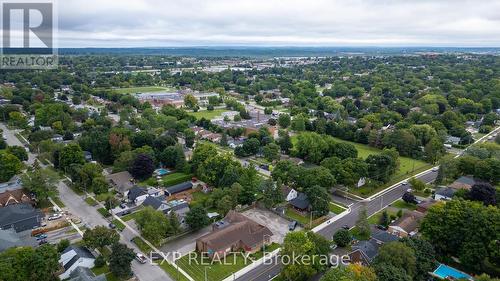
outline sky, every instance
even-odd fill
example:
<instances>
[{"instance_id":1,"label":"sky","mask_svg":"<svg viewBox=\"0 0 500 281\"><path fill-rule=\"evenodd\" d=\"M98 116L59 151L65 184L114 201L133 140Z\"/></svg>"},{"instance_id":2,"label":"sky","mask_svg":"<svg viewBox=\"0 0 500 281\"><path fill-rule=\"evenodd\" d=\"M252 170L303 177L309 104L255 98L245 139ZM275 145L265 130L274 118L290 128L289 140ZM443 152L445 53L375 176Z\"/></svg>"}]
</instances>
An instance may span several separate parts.
<instances>
[{"instance_id":1,"label":"sky","mask_svg":"<svg viewBox=\"0 0 500 281\"><path fill-rule=\"evenodd\" d=\"M168 0L57 0L58 31L57 35L59 47L125 47L234 46L444 46L467 47L500 47L500 0L338 0Z\"/></svg>"}]
</instances>

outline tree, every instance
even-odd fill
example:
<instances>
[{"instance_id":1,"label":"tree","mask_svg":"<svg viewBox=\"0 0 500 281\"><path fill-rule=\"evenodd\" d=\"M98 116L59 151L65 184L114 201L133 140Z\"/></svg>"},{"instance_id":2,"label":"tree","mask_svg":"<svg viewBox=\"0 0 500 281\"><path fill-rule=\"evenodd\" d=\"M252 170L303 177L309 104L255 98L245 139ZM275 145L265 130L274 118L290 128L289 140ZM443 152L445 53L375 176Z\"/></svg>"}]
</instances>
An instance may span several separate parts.
<instances>
[{"instance_id":1,"label":"tree","mask_svg":"<svg viewBox=\"0 0 500 281\"><path fill-rule=\"evenodd\" d=\"M435 252L433 246L427 241L423 239L413 237L415 238L404 238L400 241L407 246L413 249L416 259L416 269L414 277L413 275L413 280L418 281L424 281L428 279L428 272L432 272L436 268L437 264L435 256Z\"/></svg>"},{"instance_id":2,"label":"tree","mask_svg":"<svg viewBox=\"0 0 500 281\"><path fill-rule=\"evenodd\" d=\"M491 184L487 183L477 183L472 186L472 187L467 196L470 200L479 201L483 202L486 205L491 205L495 206L497 204L496 199L496 190Z\"/></svg>"},{"instance_id":3,"label":"tree","mask_svg":"<svg viewBox=\"0 0 500 281\"><path fill-rule=\"evenodd\" d=\"M62 241L61 239L57 245L57 250L59 253L63 252L66 248L70 246L70 241L67 239L62 239Z\"/></svg>"},{"instance_id":4,"label":"tree","mask_svg":"<svg viewBox=\"0 0 500 281\"><path fill-rule=\"evenodd\" d=\"M21 176L21 180L25 189L36 194L37 202L45 202L51 196L55 196L57 193L57 189L56 184L58 180L56 173L49 169L41 169L37 162L35 162L33 170L29 170Z\"/></svg>"},{"instance_id":5,"label":"tree","mask_svg":"<svg viewBox=\"0 0 500 281\"><path fill-rule=\"evenodd\" d=\"M187 224L191 229L196 230L200 229L209 224L210 222L205 209L202 206L196 205L186 214L185 220Z\"/></svg>"},{"instance_id":6,"label":"tree","mask_svg":"<svg viewBox=\"0 0 500 281\"><path fill-rule=\"evenodd\" d=\"M359 213L358 218L356 222L356 226L358 231L359 236L367 239L369 238L371 234L370 225L368 221L367 210L364 208L359 211Z\"/></svg>"},{"instance_id":7,"label":"tree","mask_svg":"<svg viewBox=\"0 0 500 281\"><path fill-rule=\"evenodd\" d=\"M153 160L150 156L143 154L138 154L134 160L131 167L129 168L129 172L131 173L133 177L137 179L142 180L149 178L152 174L154 170L154 164Z\"/></svg>"},{"instance_id":8,"label":"tree","mask_svg":"<svg viewBox=\"0 0 500 281\"><path fill-rule=\"evenodd\" d=\"M83 165L85 162L85 160L83 152L81 148L78 144L74 143L70 143L61 150L59 156L59 166L63 168L66 171L68 171L72 164L79 164Z\"/></svg>"},{"instance_id":9,"label":"tree","mask_svg":"<svg viewBox=\"0 0 500 281\"><path fill-rule=\"evenodd\" d=\"M274 143L270 143L263 147L263 154L265 158L269 161L279 160L280 158L280 146Z\"/></svg>"},{"instance_id":10,"label":"tree","mask_svg":"<svg viewBox=\"0 0 500 281\"><path fill-rule=\"evenodd\" d=\"M9 146L6 151L11 154L15 156L20 160L23 161L27 161L28 159L28 154L25 148L21 146Z\"/></svg>"},{"instance_id":11,"label":"tree","mask_svg":"<svg viewBox=\"0 0 500 281\"><path fill-rule=\"evenodd\" d=\"M14 155L5 151L0 151L0 182L5 182L9 180L15 175L19 173L22 167L22 162Z\"/></svg>"},{"instance_id":12,"label":"tree","mask_svg":"<svg viewBox=\"0 0 500 281\"><path fill-rule=\"evenodd\" d=\"M329 201L325 198L329 197L328 193L325 188L318 185L314 186L309 188L305 190L305 192L307 196L311 206L311 212L312 210L314 216L319 217L326 215L329 211Z\"/></svg>"},{"instance_id":13,"label":"tree","mask_svg":"<svg viewBox=\"0 0 500 281\"><path fill-rule=\"evenodd\" d=\"M148 206L141 211L136 217L135 221L142 235L153 244L158 245L163 239L167 237L167 233L171 231L169 222L167 218L162 211L158 211Z\"/></svg>"},{"instance_id":14,"label":"tree","mask_svg":"<svg viewBox=\"0 0 500 281\"><path fill-rule=\"evenodd\" d=\"M271 208L277 204L282 202L284 201L283 194L281 190L281 182L279 181L275 184L272 179L267 179L262 181L260 189L262 190L263 196L262 201L267 208Z\"/></svg>"},{"instance_id":15,"label":"tree","mask_svg":"<svg viewBox=\"0 0 500 281\"><path fill-rule=\"evenodd\" d=\"M392 265L385 265L385 264L380 266L374 267L375 271L379 281L412 281L412 277L408 275L403 268L399 268Z\"/></svg>"},{"instance_id":16,"label":"tree","mask_svg":"<svg viewBox=\"0 0 500 281\"><path fill-rule=\"evenodd\" d=\"M333 236L333 240L337 246L338 245L340 247L345 247L349 245L352 239L350 234L348 230L344 229L339 229Z\"/></svg>"},{"instance_id":17,"label":"tree","mask_svg":"<svg viewBox=\"0 0 500 281\"><path fill-rule=\"evenodd\" d=\"M116 277L120 278L124 278L128 277L132 275L131 267L131 263L135 256L133 250L129 248L125 245L120 243L114 243L111 248L112 253L109 259L109 269Z\"/></svg>"},{"instance_id":18,"label":"tree","mask_svg":"<svg viewBox=\"0 0 500 281\"><path fill-rule=\"evenodd\" d=\"M169 215L169 219L168 219L170 227L170 232L175 235L176 234L180 232L181 226L178 218L176 213L173 211L171 211Z\"/></svg>"},{"instance_id":19,"label":"tree","mask_svg":"<svg viewBox=\"0 0 500 281\"><path fill-rule=\"evenodd\" d=\"M416 201L416 198L412 193L408 192L405 192L402 197L402 200L407 203L410 204L414 204L418 201Z\"/></svg>"},{"instance_id":20,"label":"tree","mask_svg":"<svg viewBox=\"0 0 500 281\"><path fill-rule=\"evenodd\" d=\"M291 123L291 119L289 114L284 113L280 113L278 117L278 123L281 128L287 128L289 127Z\"/></svg>"},{"instance_id":21,"label":"tree","mask_svg":"<svg viewBox=\"0 0 500 281\"><path fill-rule=\"evenodd\" d=\"M197 172L200 165L209 158L214 156L217 155L217 151L216 147L212 144L206 143L198 143L195 148L191 159L191 166L193 171Z\"/></svg>"},{"instance_id":22,"label":"tree","mask_svg":"<svg viewBox=\"0 0 500 281\"><path fill-rule=\"evenodd\" d=\"M104 203L105 207L108 211L114 208L119 205L119 200L117 199L112 195L108 195L106 198Z\"/></svg>"},{"instance_id":23,"label":"tree","mask_svg":"<svg viewBox=\"0 0 500 281\"><path fill-rule=\"evenodd\" d=\"M413 249L400 242L391 242L385 244L380 247L378 254L375 259L373 263L375 268L387 267L388 266L393 266L397 268L404 269L406 274L412 278L416 272L416 258Z\"/></svg>"},{"instance_id":24,"label":"tree","mask_svg":"<svg viewBox=\"0 0 500 281\"><path fill-rule=\"evenodd\" d=\"M295 281L303 281L307 280L317 272L325 269L326 264L321 262L319 257L327 257L330 250L329 247L330 242L321 236L315 233L302 231L297 231L295 232L289 232L285 237L280 254L283 256L293 257L302 256L309 256L311 262L304 262L304 264L300 258L297 262L292 262L285 264L281 273L284 280ZM316 255L315 259L311 258Z\"/></svg>"},{"instance_id":25,"label":"tree","mask_svg":"<svg viewBox=\"0 0 500 281\"><path fill-rule=\"evenodd\" d=\"M426 188L426 184L422 181L413 177L407 182L411 185L411 187L414 189L418 191L422 191Z\"/></svg>"},{"instance_id":26,"label":"tree","mask_svg":"<svg viewBox=\"0 0 500 281\"><path fill-rule=\"evenodd\" d=\"M118 242L121 236L114 230L108 228L104 226L97 226L93 229L87 229L84 234L83 239L84 244L88 247L92 249L102 249L103 247L111 245Z\"/></svg>"},{"instance_id":27,"label":"tree","mask_svg":"<svg viewBox=\"0 0 500 281\"><path fill-rule=\"evenodd\" d=\"M244 205L248 205L252 204L255 200L255 195L260 184L260 178L256 170L252 164L242 170L240 177L237 182L242 186L241 191L238 196L238 203Z\"/></svg>"},{"instance_id":28,"label":"tree","mask_svg":"<svg viewBox=\"0 0 500 281\"><path fill-rule=\"evenodd\" d=\"M357 264L351 264L347 266L340 266L332 267L319 281L377 281L377 276L373 269L369 267L364 266Z\"/></svg>"},{"instance_id":29,"label":"tree","mask_svg":"<svg viewBox=\"0 0 500 281\"><path fill-rule=\"evenodd\" d=\"M283 130L281 130L278 132L279 136L278 140L277 142L280 147L282 152L288 155L293 146L291 139L287 131Z\"/></svg>"},{"instance_id":30,"label":"tree","mask_svg":"<svg viewBox=\"0 0 500 281\"><path fill-rule=\"evenodd\" d=\"M108 181L101 175L102 176L98 176L92 179L92 191L96 194L100 194L105 193L108 191L109 187Z\"/></svg>"},{"instance_id":31,"label":"tree","mask_svg":"<svg viewBox=\"0 0 500 281\"><path fill-rule=\"evenodd\" d=\"M184 97L184 102L185 106L191 109L195 109L198 105L198 101L197 100L193 95L189 94Z\"/></svg>"},{"instance_id":32,"label":"tree","mask_svg":"<svg viewBox=\"0 0 500 281\"><path fill-rule=\"evenodd\" d=\"M387 212L387 210L384 210L380 219L380 225L385 226L383 227L387 227L390 223L391 221L389 216Z\"/></svg>"},{"instance_id":33,"label":"tree","mask_svg":"<svg viewBox=\"0 0 500 281\"><path fill-rule=\"evenodd\" d=\"M306 127L306 122L308 122L308 120L307 116L303 114L299 114L299 115L294 116L294 118L291 122L291 128L296 131L300 132L301 131L305 131Z\"/></svg>"},{"instance_id":34,"label":"tree","mask_svg":"<svg viewBox=\"0 0 500 281\"><path fill-rule=\"evenodd\" d=\"M183 131L185 142L186 147L191 148L193 145L195 141L195 135L194 131L188 128Z\"/></svg>"}]
</instances>

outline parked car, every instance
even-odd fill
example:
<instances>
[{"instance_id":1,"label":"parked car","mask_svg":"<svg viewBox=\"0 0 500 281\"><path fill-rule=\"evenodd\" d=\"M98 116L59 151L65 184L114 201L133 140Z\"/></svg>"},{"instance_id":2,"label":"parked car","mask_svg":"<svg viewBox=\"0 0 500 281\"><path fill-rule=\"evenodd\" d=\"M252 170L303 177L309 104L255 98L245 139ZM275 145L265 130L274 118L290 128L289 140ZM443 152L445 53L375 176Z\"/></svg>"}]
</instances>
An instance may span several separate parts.
<instances>
[{"instance_id":1,"label":"parked car","mask_svg":"<svg viewBox=\"0 0 500 281\"><path fill-rule=\"evenodd\" d=\"M40 240L46 239L48 236L45 234L39 234L35 236L35 237L37 241Z\"/></svg>"},{"instance_id":2,"label":"parked car","mask_svg":"<svg viewBox=\"0 0 500 281\"><path fill-rule=\"evenodd\" d=\"M295 230L295 229L297 225L297 221L292 221L289 225L289 231L291 231Z\"/></svg>"},{"instance_id":3,"label":"parked car","mask_svg":"<svg viewBox=\"0 0 500 281\"><path fill-rule=\"evenodd\" d=\"M130 210L126 210L122 212L119 214L122 216L124 216L131 213Z\"/></svg>"},{"instance_id":4,"label":"parked car","mask_svg":"<svg viewBox=\"0 0 500 281\"><path fill-rule=\"evenodd\" d=\"M38 246L39 245L47 244L49 242L45 239L41 240L38 242Z\"/></svg>"},{"instance_id":5,"label":"parked car","mask_svg":"<svg viewBox=\"0 0 500 281\"><path fill-rule=\"evenodd\" d=\"M136 260L143 264L145 264L147 261L146 257L142 254L140 253L136 253Z\"/></svg>"},{"instance_id":6,"label":"parked car","mask_svg":"<svg viewBox=\"0 0 500 281\"><path fill-rule=\"evenodd\" d=\"M58 213L54 214L48 217L49 222L50 221L52 220L56 220L62 217L62 215L63 214Z\"/></svg>"},{"instance_id":7,"label":"parked car","mask_svg":"<svg viewBox=\"0 0 500 281\"><path fill-rule=\"evenodd\" d=\"M346 230L349 230L351 228L347 225L343 225L342 228Z\"/></svg>"},{"instance_id":8,"label":"parked car","mask_svg":"<svg viewBox=\"0 0 500 281\"><path fill-rule=\"evenodd\" d=\"M124 209L128 206L124 203L121 203L119 206L120 208Z\"/></svg>"},{"instance_id":9,"label":"parked car","mask_svg":"<svg viewBox=\"0 0 500 281\"><path fill-rule=\"evenodd\" d=\"M109 223L108 227L109 225L109 228L114 229L116 228L116 225L112 223Z\"/></svg>"}]
</instances>

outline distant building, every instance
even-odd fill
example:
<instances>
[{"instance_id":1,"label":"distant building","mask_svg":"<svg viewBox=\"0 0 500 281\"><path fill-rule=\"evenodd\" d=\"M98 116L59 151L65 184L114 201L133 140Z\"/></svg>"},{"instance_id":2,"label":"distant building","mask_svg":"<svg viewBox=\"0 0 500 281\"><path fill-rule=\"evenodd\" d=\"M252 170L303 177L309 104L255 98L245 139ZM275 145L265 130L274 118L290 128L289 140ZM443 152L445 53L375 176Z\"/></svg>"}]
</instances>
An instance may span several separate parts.
<instances>
[{"instance_id":1,"label":"distant building","mask_svg":"<svg viewBox=\"0 0 500 281\"><path fill-rule=\"evenodd\" d=\"M413 211L411 212L405 213L402 217L397 220L389 225L388 232L398 236L398 237L402 238L410 236L410 237L415 235L418 233L418 229L421 221L425 215L417 211Z\"/></svg>"},{"instance_id":2,"label":"distant building","mask_svg":"<svg viewBox=\"0 0 500 281\"><path fill-rule=\"evenodd\" d=\"M481 181L479 181L471 177L466 176L462 176L456 180L451 184L450 183L449 187L457 190L462 189L470 190L472 187L472 186Z\"/></svg>"},{"instance_id":3,"label":"distant building","mask_svg":"<svg viewBox=\"0 0 500 281\"><path fill-rule=\"evenodd\" d=\"M187 181L182 183L168 187L165 189L165 193L168 197L169 196L185 191L189 190L193 188L193 185L191 181Z\"/></svg>"},{"instance_id":4,"label":"distant building","mask_svg":"<svg viewBox=\"0 0 500 281\"><path fill-rule=\"evenodd\" d=\"M110 174L106 176L106 179L119 193L124 194L134 186L134 180L131 174L127 171L122 171L124 172L113 173L115 174Z\"/></svg>"},{"instance_id":5,"label":"distant building","mask_svg":"<svg viewBox=\"0 0 500 281\"><path fill-rule=\"evenodd\" d=\"M309 210L310 206L310 203L306 194L302 193L298 193L296 197L290 201L289 200L289 204L299 211L305 211Z\"/></svg>"},{"instance_id":6,"label":"distant building","mask_svg":"<svg viewBox=\"0 0 500 281\"><path fill-rule=\"evenodd\" d=\"M449 187L441 187L435 191L434 198L435 200L442 201L448 201L452 199L457 190Z\"/></svg>"}]
</instances>

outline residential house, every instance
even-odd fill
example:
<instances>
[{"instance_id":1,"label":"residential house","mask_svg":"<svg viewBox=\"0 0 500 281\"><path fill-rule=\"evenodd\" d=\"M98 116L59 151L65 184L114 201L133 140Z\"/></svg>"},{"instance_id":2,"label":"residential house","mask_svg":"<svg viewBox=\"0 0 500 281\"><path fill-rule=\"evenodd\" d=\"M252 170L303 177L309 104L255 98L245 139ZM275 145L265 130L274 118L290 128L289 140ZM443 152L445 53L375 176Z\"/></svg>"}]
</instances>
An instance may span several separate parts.
<instances>
[{"instance_id":1,"label":"residential house","mask_svg":"<svg viewBox=\"0 0 500 281\"><path fill-rule=\"evenodd\" d=\"M310 203L306 194L302 193L299 192L295 198L290 201L289 200L289 204L299 211L305 211L309 210L310 204Z\"/></svg>"},{"instance_id":2,"label":"residential house","mask_svg":"<svg viewBox=\"0 0 500 281\"><path fill-rule=\"evenodd\" d=\"M94 267L95 257L88 249L84 247L74 246L69 246L62 252L60 257L59 262L62 266L64 268L64 272L59 275L59 278L62 280L66 279L70 277L71 273L79 267L92 268Z\"/></svg>"},{"instance_id":3,"label":"residential house","mask_svg":"<svg viewBox=\"0 0 500 281\"><path fill-rule=\"evenodd\" d=\"M31 198L28 195L23 189L17 189L15 190L8 190L4 192L0 193L0 208L9 205L23 203L27 203L31 204L32 202Z\"/></svg>"},{"instance_id":4,"label":"residential house","mask_svg":"<svg viewBox=\"0 0 500 281\"><path fill-rule=\"evenodd\" d=\"M134 179L131 174L127 171L122 171L124 172L113 173L115 174L110 174L106 176L106 179L119 193L124 194L134 186Z\"/></svg>"},{"instance_id":5,"label":"residential house","mask_svg":"<svg viewBox=\"0 0 500 281\"><path fill-rule=\"evenodd\" d=\"M410 236L410 237L416 235L418 232L418 228L422 219L425 215L417 211L414 211L406 213L400 218L394 222L389 225L388 232L398 236L398 237L402 238Z\"/></svg>"},{"instance_id":6,"label":"residential house","mask_svg":"<svg viewBox=\"0 0 500 281\"><path fill-rule=\"evenodd\" d=\"M105 275L101 274L97 276L88 268L79 266L75 270L74 269L70 275L70 279L67 281L105 281L107 280Z\"/></svg>"},{"instance_id":7,"label":"residential house","mask_svg":"<svg viewBox=\"0 0 500 281\"><path fill-rule=\"evenodd\" d=\"M449 187L457 190L462 189L470 190L474 184L478 183L479 181L471 177L467 176L462 176L456 180L451 184L450 183Z\"/></svg>"},{"instance_id":8,"label":"residential house","mask_svg":"<svg viewBox=\"0 0 500 281\"><path fill-rule=\"evenodd\" d=\"M143 187L135 186L126 192L126 196L128 200L129 203L133 203L136 205L141 205L148 196L157 197L161 195L162 195L162 191L159 189L151 187L147 188Z\"/></svg>"},{"instance_id":9,"label":"residential house","mask_svg":"<svg viewBox=\"0 0 500 281\"><path fill-rule=\"evenodd\" d=\"M168 202L163 201L161 197L159 197L147 196L142 205L146 207L150 207L154 209L154 210L161 211L165 213L167 213L170 208L170 206L166 203Z\"/></svg>"},{"instance_id":10,"label":"residential house","mask_svg":"<svg viewBox=\"0 0 500 281\"><path fill-rule=\"evenodd\" d=\"M10 204L2 208L0 212L0 229L8 229L13 228L17 232L28 230L39 227L44 216L42 212L38 209L35 209L31 204L27 203L21 203L17 204Z\"/></svg>"},{"instance_id":11,"label":"residential house","mask_svg":"<svg viewBox=\"0 0 500 281\"><path fill-rule=\"evenodd\" d=\"M63 142L63 140L64 140L62 135L58 134L54 134L51 139L53 142L57 142L58 143Z\"/></svg>"},{"instance_id":12,"label":"residential house","mask_svg":"<svg viewBox=\"0 0 500 281\"><path fill-rule=\"evenodd\" d=\"M182 183L168 187L165 189L165 193L168 197L169 196L185 191L189 190L193 188L193 185L191 181L187 181Z\"/></svg>"},{"instance_id":13,"label":"residential house","mask_svg":"<svg viewBox=\"0 0 500 281\"><path fill-rule=\"evenodd\" d=\"M169 216L173 211L175 213L181 225L185 227L185 218L187 214L190 210L189 205L186 201L181 199L182 200L175 200L168 202L170 208L166 211Z\"/></svg>"},{"instance_id":14,"label":"residential house","mask_svg":"<svg viewBox=\"0 0 500 281\"><path fill-rule=\"evenodd\" d=\"M421 213L426 214L431 207L438 203L438 201L434 200L431 199L431 200L424 201L418 204L417 203L417 207L416 211L420 212Z\"/></svg>"},{"instance_id":15,"label":"residential house","mask_svg":"<svg viewBox=\"0 0 500 281\"><path fill-rule=\"evenodd\" d=\"M388 232L380 230L377 230L371 234L371 238L375 239L379 244L382 243L387 243L394 242L399 240L399 237Z\"/></svg>"},{"instance_id":16,"label":"residential house","mask_svg":"<svg viewBox=\"0 0 500 281\"><path fill-rule=\"evenodd\" d=\"M298 193L296 190L285 185L282 186L282 191L283 197L284 197L286 202L289 202L294 199L297 198L298 194Z\"/></svg>"},{"instance_id":17,"label":"residential house","mask_svg":"<svg viewBox=\"0 0 500 281\"><path fill-rule=\"evenodd\" d=\"M452 136L447 136L445 143L445 144L458 145L460 142L461 138Z\"/></svg>"},{"instance_id":18,"label":"residential house","mask_svg":"<svg viewBox=\"0 0 500 281\"><path fill-rule=\"evenodd\" d=\"M434 198L435 200L442 201L448 201L452 199L454 195L457 191L457 189L454 189L450 187L441 187L435 191Z\"/></svg>"},{"instance_id":19,"label":"residential house","mask_svg":"<svg viewBox=\"0 0 500 281\"><path fill-rule=\"evenodd\" d=\"M252 253L258 251L264 244L273 234L267 227L259 224L243 215L231 210L222 221L213 224L213 231L201 237L196 240L196 250L206 254L210 257L222 257L231 252L243 250Z\"/></svg>"},{"instance_id":20,"label":"residential house","mask_svg":"<svg viewBox=\"0 0 500 281\"><path fill-rule=\"evenodd\" d=\"M368 267L378 254L378 250L383 243L373 238L369 239L371 240L365 241L360 241L351 246L352 250L348 255L351 263L361 264Z\"/></svg>"}]
</instances>

